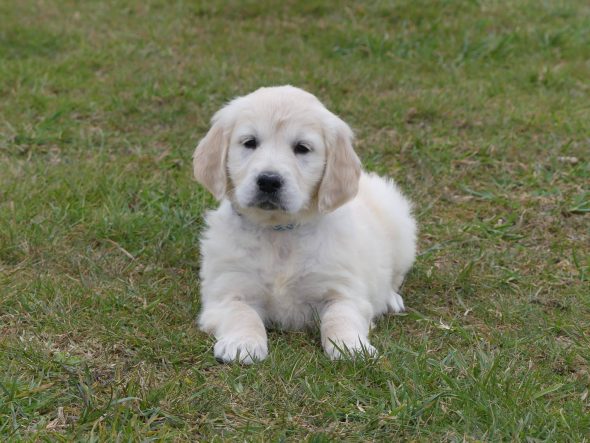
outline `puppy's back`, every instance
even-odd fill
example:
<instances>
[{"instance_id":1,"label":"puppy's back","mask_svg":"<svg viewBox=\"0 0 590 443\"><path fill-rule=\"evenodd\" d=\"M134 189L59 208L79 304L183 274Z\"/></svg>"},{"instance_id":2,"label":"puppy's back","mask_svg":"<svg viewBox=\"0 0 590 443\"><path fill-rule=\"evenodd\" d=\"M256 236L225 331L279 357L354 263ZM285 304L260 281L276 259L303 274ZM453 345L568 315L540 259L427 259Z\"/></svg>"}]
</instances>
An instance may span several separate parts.
<instances>
[{"instance_id":1,"label":"puppy's back","mask_svg":"<svg viewBox=\"0 0 590 443\"><path fill-rule=\"evenodd\" d=\"M412 215L412 206L410 202L401 192L393 180L389 178L384 178L372 173L363 173L360 180L359 191L355 203L360 206L354 210L368 213L362 218L369 222L374 219L377 225L375 228L382 232L386 238L382 248L391 248L394 265L394 274L392 283L393 289L397 290L414 261L416 253L416 223Z\"/></svg>"}]
</instances>

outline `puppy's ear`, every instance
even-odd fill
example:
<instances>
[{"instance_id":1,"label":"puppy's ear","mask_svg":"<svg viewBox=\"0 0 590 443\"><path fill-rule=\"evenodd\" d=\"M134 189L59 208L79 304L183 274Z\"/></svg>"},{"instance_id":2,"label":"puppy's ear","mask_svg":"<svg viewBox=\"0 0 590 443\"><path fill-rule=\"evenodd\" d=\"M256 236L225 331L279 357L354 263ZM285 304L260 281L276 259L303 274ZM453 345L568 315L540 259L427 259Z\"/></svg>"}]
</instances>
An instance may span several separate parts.
<instances>
[{"instance_id":1,"label":"puppy's ear","mask_svg":"<svg viewBox=\"0 0 590 443\"><path fill-rule=\"evenodd\" d=\"M217 200L221 200L227 192L228 182L226 167L226 161L229 144L229 130L226 119L224 115L225 108L216 113L212 120L212 126L206 135L198 144L193 155L193 167L195 179L211 192Z\"/></svg>"},{"instance_id":2,"label":"puppy's ear","mask_svg":"<svg viewBox=\"0 0 590 443\"><path fill-rule=\"evenodd\" d=\"M327 150L326 155L326 164L323 177L319 187L318 196L318 208L321 213L331 212L355 197L358 191L361 168L361 163L353 148L353 133L349 126L343 121L334 115L325 137Z\"/></svg>"}]
</instances>

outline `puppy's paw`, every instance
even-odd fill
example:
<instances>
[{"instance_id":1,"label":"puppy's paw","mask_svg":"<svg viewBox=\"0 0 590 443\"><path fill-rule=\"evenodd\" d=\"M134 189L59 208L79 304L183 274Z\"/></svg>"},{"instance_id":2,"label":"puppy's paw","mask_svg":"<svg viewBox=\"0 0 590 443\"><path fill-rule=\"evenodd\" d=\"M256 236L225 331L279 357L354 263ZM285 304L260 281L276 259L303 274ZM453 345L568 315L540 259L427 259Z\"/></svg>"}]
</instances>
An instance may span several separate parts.
<instances>
[{"instance_id":1,"label":"puppy's paw","mask_svg":"<svg viewBox=\"0 0 590 443\"><path fill-rule=\"evenodd\" d=\"M331 360L351 359L360 358L372 358L378 355L377 349L370 344L367 340L355 339L357 340L330 340L324 344L324 349L326 353Z\"/></svg>"},{"instance_id":2,"label":"puppy's paw","mask_svg":"<svg viewBox=\"0 0 590 443\"><path fill-rule=\"evenodd\" d=\"M214 355L217 360L224 363L237 362L244 364L251 364L257 361L261 361L265 359L268 353L267 343L266 338L254 336L226 336L221 338L214 344Z\"/></svg>"},{"instance_id":3,"label":"puppy's paw","mask_svg":"<svg viewBox=\"0 0 590 443\"><path fill-rule=\"evenodd\" d=\"M387 303L389 312L398 313L404 312L405 310L404 302L402 297L396 292L392 290L389 299Z\"/></svg>"}]
</instances>

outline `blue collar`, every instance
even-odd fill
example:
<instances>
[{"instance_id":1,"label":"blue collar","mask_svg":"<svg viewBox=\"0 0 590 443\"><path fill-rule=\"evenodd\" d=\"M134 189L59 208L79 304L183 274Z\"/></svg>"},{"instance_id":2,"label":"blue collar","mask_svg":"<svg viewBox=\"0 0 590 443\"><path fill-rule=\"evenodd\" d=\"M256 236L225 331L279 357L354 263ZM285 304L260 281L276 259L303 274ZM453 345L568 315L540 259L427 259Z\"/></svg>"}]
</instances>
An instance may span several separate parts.
<instances>
[{"instance_id":1,"label":"blue collar","mask_svg":"<svg viewBox=\"0 0 590 443\"><path fill-rule=\"evenodd\" d=\"M276 225L271 228L275 231L281 232L293 230L297 225L298 224L290 223L289 224L281 225Z\"/></svg>"},{"instance_id":2,"label":"blue collar","mask_svg":"<svg viewBox=\"0 0 590 443\"><path fill-rule=\"evenodd\" d=\"M300 225L296 223L289 223L287 224L281 224L272 226L272 230L277 232L281 232L290 231L294 229ZM238 211L233 203L231 205L233 211L240 217L242 217L242 214Z\"/></svg>"}]
</instances>

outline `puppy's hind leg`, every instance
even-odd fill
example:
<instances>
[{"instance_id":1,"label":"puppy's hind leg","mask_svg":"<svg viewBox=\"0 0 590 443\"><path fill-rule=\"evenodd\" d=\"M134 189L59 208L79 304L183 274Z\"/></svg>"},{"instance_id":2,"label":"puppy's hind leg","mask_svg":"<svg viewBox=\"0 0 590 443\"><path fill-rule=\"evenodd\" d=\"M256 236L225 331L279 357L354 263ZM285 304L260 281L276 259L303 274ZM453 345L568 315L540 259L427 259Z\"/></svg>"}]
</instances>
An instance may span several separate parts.
<instances>
[{"instance_id":1,"label":"puppy's hind leg","mask_svg":"<svg viewBox=\"0 0 590 443\"><path fill-rule=\"evenodd\" d=\"M404 302L402 296L392 289L390 292L389 298L387 302L388 307L388 311L392 313L400 313L405 311Z\"/></svg>"},{"instance_id":2,"label":"puppy's hind leg","mask_svg":"<svg viewBox=\"0 0 590 443\"><path fill-rule=\"evenodd\" d=\"M391 282L391 287L390 292L387 303L388 308L388 312L393 313L398 313L405 312L405 307L403 297L399 294L399 290L403 283L405 277L405 273L394 273Z\"/></svg>"}]
</instances>

